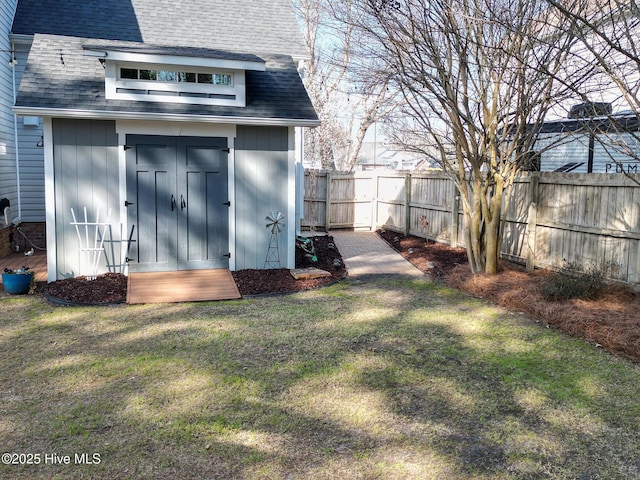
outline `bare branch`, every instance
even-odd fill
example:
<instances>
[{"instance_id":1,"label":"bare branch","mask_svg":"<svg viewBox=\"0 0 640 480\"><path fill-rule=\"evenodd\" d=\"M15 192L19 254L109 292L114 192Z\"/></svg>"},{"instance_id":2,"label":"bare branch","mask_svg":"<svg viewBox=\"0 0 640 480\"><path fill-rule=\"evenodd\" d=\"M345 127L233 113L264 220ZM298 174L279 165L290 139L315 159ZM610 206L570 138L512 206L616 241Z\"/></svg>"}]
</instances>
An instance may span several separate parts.
<instances>
[{"instance_id":1,"label":"bare branch","mask_svg":"<svg viewBox=\"0 0 640 480\"><path fill-rule=\"evenodd\" d=\"M544 0L403 0L396 2L377 0L357 0L362 13L360 28L371 47L380 69L392 73L393 87L406 98L401 110L408 118L404 131L398 131L394 138L406 148L422 152L437 162L454 180L460 192L469 237L468 252L473 271L496 272L501 242L501 216L516 174L529 162L545 115L578 89L569 78L558 81L567 65L572 38L566 19L548 8Z\"/></svg>"}]
</instances>

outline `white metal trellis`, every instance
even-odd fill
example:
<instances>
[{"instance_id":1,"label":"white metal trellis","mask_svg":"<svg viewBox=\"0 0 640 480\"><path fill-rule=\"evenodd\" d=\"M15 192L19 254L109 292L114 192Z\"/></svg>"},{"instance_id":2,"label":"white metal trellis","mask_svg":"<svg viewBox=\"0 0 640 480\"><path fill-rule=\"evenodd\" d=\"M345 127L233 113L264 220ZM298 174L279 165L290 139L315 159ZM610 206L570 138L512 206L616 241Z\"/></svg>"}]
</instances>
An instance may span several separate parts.
<instances>
[{"instance_id":1,"label":"white metal trellis","mask_svg":"<svg viewBox=\"0 0 640 480\"><path fill-rule=\"evenodd\" d=\"M73 220L70 224L75 226L79 242L79 251L87 253L89 264L89 272L87 278L91 280L97 278L99 260L102 253L104 253L104 242L106 231L109 226L109 218L111 214L111 208L108 212L104 222L99 222L100 212L99 208L96 210L96 222L89 222L87 215L87 208L84 206L84 222L78 222L73 207L71 210ZM84 227L84 241L81 232L81 227ZM90 245L90 237L93 237L93 246ZM102 233L100 230L102 227Z\"/></svg>"}]
</instances>

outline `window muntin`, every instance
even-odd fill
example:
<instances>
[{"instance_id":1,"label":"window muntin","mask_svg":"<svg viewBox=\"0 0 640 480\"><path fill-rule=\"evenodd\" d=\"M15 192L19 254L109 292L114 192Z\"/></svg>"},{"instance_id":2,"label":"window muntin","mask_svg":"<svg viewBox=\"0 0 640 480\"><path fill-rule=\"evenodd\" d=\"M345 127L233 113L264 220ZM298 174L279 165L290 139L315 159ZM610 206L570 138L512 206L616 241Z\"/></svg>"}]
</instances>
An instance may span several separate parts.
<instances>
[{"instance_id":1,"label":"window muntin","mask_svg":"<svg viewBox=\"0 0 640 480\"><path fill-rule=\"evenodd\" d=\"M192 72L178 72L178 82L196 83L197 79L197 74Z\"/></svg>"},{"instance_id":2,"label":"window muntin","mask_svg":"<svg viewBox=\"0 0 640 480\"><path fill-rule=\"evenodd\" d=\"M199 84L232 87L233 85L233 75L230 73L207 73L183 71L178 71L158 69L137 69L122 67L119 70L119 80L123 81L130 80L137 80L170 83L195 83Z\"/></svg>"},{"instance_id":3,"label":"window muntin","mask_svg":"<svg viewBox=\"0 0 640 480\"><path fill-rule=\"evenodd\" d=\"M245 74L243 70L155 63L121 62L107 62L105 66L105 95L107 99L158 102L184 103L241 107L246 107L246 95Z\"/></svg>"},{"instance_id":4,"label":"window muntin","mask_svg":"<svg viewBox=\"0 0 640 480\"><path fill-rule=\"evenodd\" d=\"M135 80L139 79L139 70L137 69L125 68L121 68L120 71L120 78L125 79L130 79Z\"/></svg>"}]
</instances>

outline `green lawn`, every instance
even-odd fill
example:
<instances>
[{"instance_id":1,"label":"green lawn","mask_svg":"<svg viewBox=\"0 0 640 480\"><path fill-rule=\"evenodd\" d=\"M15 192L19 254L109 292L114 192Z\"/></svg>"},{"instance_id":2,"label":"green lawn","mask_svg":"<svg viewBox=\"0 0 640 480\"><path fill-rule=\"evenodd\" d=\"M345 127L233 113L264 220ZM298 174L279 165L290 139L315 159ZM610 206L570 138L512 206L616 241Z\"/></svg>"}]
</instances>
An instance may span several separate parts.
<instances>
[{"instance_id":1,"label":"green lawn","mask_svg":"<svg viewBox=\"0 0 640 480\"><path fill-rule=\"evenodd\" d=\"M432 282L387 280L365 282L349 281L308 293L215 303L77 308L52 307L36 297L3 297L0 301L0 452L16 453L8 459L32 465L0 465L0 479L90 478L95 479L481 479L627 479L640 477L640 367L580 341Z\"/></svg>"}]
</instances>

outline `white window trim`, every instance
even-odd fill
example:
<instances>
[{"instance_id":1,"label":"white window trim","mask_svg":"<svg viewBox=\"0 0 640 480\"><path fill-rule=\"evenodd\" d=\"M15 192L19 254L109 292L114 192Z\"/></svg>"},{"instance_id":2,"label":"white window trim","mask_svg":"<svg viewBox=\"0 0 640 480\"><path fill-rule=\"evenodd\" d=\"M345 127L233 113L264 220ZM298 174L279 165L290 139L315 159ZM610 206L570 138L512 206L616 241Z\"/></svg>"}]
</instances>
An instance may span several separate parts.
<instances>
[{"instance_id":1,"label":"white window trim","mask_svg":"<svg viewBox=\"0 0 640 480\"><path fill-rule=\"evenodd\" d=\"M246 87L244 70L239 70L195 67L171 64L117 62L106 60L105 65L105 98L115 100L120 100L175 103L242 107L246 107ZM120 79L120 68L179 71L187 71L197 73L219 73L232 75L232 86L183 82L172 82ZM156 95L147 93L119 92L118 89L177 92L194 93L205 93L213 95L229 96L233 95L235 99L229 99L216 97L208 98L172 95Z\"/></svg>"}]
</instances>

